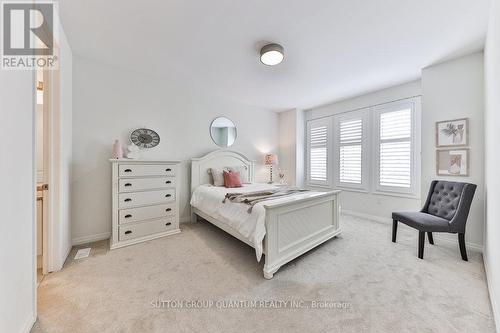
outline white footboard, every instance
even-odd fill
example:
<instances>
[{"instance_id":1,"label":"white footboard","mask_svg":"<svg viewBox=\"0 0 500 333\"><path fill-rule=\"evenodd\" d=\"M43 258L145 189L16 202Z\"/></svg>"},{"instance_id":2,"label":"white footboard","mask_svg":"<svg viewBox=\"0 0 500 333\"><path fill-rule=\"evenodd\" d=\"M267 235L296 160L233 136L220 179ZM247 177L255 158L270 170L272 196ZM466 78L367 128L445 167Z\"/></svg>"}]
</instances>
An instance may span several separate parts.
<instances>
[{"instance_id":1,"label":"white footboard","mask_svg":"<svg viewBox=\"0 0 500 333\"><path fill-rule=\"evenodd\" d=\"M266 251L265 255L264 278L271 279L276 271L283 265L331 238L341 233L339 222L339 208L338 195L341 191L331 191L318 194L314 193L310 197L294 200L284 203L265 205L266 211L266 234L264 247Z\"/></svg>"}]
</instances>

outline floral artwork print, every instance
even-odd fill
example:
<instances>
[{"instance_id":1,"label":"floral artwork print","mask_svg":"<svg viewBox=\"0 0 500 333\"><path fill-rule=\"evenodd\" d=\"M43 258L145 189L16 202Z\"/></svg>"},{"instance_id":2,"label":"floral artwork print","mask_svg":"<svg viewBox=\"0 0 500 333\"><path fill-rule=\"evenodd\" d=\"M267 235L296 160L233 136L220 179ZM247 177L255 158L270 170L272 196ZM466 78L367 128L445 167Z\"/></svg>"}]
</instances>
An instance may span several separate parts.
<instances>
[{"instance_id":1,"label":"floral artwork print","mask_svg":"<svg viewBox=\"0 0 500 333\"><path fill-rule=\"evenodd\" d=\"M468 146L468 134L469 120L466 118L463 119L452 120L437 122L436 125L436 143L437 147Z\"/></svg>"},{"instance_id":2,"label":"floral artwork print","mask_svg":"<svg viewBox=\"0 0 500 333\"><path fill-rule=\"evenodd\" d=\"M449 137L452 137L452 140L454 144L460 144L463 140L464 130L464 126L463 124L455 125L451 122L446 125L446 128L442 129L441 132L445 135Z\"/></svg>"}]
</instances>

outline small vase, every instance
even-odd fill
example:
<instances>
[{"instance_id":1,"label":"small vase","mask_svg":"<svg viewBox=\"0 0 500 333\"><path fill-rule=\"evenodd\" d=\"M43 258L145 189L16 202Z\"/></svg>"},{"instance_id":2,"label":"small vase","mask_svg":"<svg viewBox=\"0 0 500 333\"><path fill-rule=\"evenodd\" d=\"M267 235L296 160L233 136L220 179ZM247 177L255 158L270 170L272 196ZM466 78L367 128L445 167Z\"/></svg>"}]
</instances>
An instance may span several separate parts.
<instances>
[{"instance_id":1,"label":"small vase","mask_svg":"<svg viewBox=\"0 0 500 333\"><path fill-rule=\"evenodd\" d=\"M119 140L115 140L114 145L113 143L112 158L115 159L119 159L123 158L123 151L122 146Z\"/></svg>"}]
</instances>

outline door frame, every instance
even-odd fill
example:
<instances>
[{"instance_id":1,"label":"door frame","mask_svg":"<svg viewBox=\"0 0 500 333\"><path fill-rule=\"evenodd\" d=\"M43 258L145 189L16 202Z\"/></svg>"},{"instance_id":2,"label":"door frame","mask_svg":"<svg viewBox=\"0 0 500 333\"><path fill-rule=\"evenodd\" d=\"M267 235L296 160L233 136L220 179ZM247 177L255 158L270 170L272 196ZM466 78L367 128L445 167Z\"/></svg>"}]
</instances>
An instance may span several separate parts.
<instances>
[{"instance_id":1,"label":"door frame","mask_svg":"<svg viewBox=\"0 0 500 333\"><path fill-rule=\"evenodd\" d=\"M72 247L70 242L68 249L63 249L67 253L61 254L63 248L66 244L61 231L64 223L71 223L63 220L62 208L67 204L61 196L62 187L64 183L62 166L64 157L62 154L63 112L67 112L62 105L62 79L61 75L62 53L58 37L54 37L53 43L54 54L58 56L59 68L52 70L43 69L44 85L44 107L49 111L43 114L48 129L43 131L48 134L44 144L44 181L48 186L48 190L44 190L44 198L46 198L43 209L44 218L43 225L43 268L44 274L60 270ZM33 246L32 250L33 268L33 324L36 320L38 295L37 284L37 271L36 267L37 261L36 218L36 206L37 162L32 164L33 196L33 205L32 232ZM37 155L36 141L36 128L37 122L36 118L37 70L32 70L32 84L33 108L32 113L33 159L35 160ZM58 15L54 16L54 23L62 29ZM71 59L71 50L63 56Z\"/></svg>"},{"instance_id":2,"label":"door frame","mask_svg":"<svg viewBox=\"0 0 500 333\"><path fill-rule=\"evenodd\" d=\"M61 162L62 158L60 153L62 125L61 120L61 100L60 69L54 70L43 69L43 74L44 90L43 88L44 136L43 150L44 160L44 183L49 188L44 190L43 211L43 233L42 237L43 241L43 263L42 265L43 275L61 269L64 262L60 262L59 246L62 240L58 233L61 220L61 200L58 196L61 179L61 171L58 166ZM37 74L34 70L34 109L36 113L36 91ZM54 42L54 49L56 54L60 54L59 46ZM36 130L36 114L35 115L35 123L34 130ZM35 245L35 260L36 258L36 243ZM36 176L36 162L34 169ZM36 139L36 131L34 134Z\"/></svg>"},{"instance_id":3,"label":"door frame","mask_svg":"<svg viewBox=\"0 0 500 333\"><path fill-rule=\"evenodd\" d=\"M52 72L44 69L42 73L43 79L43 161L44 182L48 188L43 188L43 204L42 211L43 215L42 230L42 271L44 275L51 271L53 259L53 217L52 204L54 199L52 194L54 185L52 171L53 143L54 139L53 130L53 118L52 95L53 88L52 83Z\"/></svg>"}]
</instances>

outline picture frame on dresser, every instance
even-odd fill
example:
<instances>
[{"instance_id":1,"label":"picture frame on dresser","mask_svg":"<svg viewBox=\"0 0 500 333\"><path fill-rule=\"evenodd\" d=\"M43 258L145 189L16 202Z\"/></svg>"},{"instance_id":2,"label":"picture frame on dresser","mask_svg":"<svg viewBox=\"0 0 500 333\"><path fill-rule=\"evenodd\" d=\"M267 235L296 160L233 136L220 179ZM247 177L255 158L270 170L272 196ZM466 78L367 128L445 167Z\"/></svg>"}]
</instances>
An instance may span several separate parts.
<instances>
[{"instance_id":1,"label":"picture frame on dresser","mask_svg":"<svg viewBox=\"0 0 500 333\"><path fill-rule=\"evenodd\" d=\"M112 230L110 244L110 250L146 241L179 233L179 167L180 161L153 160L110 159L112 167Z\"/></svg>"}]
</instances>

